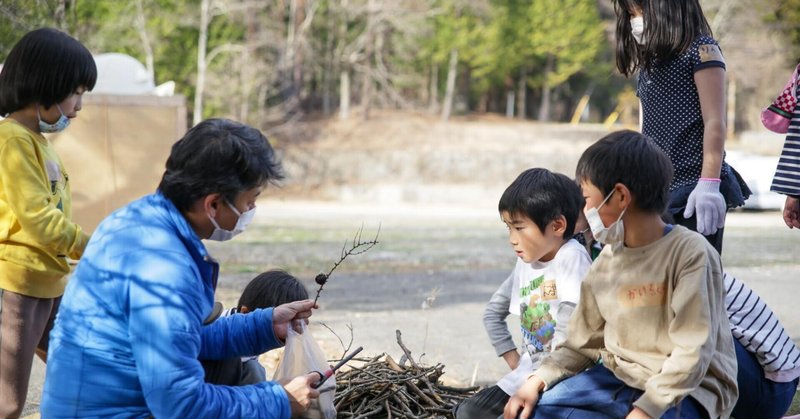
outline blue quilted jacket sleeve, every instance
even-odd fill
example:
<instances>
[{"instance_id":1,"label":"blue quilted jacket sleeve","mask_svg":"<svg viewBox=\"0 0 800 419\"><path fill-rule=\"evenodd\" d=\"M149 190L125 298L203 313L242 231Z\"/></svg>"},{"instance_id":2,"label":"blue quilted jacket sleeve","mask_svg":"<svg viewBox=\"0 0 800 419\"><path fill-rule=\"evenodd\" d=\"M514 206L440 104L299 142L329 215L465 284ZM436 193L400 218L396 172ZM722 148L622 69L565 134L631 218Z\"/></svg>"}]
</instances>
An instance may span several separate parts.
<instances>
[{"instance_id":1,"label":"blue quilted jacket sleeve","mask_svg":"<svg viewBox=\"0 0 800 419\"><path fill-rule=\"evenodd\" d=\"M212 323L202 328L200 355L199 358L205 360L215 360L233 357L242 357L259 355L269 350L281 347L282 343L274 336L272 324L272 308L258 310L245 314L236 314L219 318Z\"/></svg>"},{"instance_id":2,"label":"blue quilted jacket sleeve","mask_svg":"<svg viewBox=\"0 0 800 419\"><path fill-rule=\"evenodd\" d=\"M281 386L273 382L237 387L211 385L204 382L204 372L198 360L202 346L204 355L218 357L255 352L279 345L272 332L272 310L260 310L248 316L236 316L203 331L202 321L209 303L196 265L181 252L167 252L142 254L147 259L146 269L138 270L137 276L129 280L128 299L129 333L131 338L133 355L143 395L153 416L159 418L290 418L290 409L287 395Z\"/></svg>"}]
</instances>

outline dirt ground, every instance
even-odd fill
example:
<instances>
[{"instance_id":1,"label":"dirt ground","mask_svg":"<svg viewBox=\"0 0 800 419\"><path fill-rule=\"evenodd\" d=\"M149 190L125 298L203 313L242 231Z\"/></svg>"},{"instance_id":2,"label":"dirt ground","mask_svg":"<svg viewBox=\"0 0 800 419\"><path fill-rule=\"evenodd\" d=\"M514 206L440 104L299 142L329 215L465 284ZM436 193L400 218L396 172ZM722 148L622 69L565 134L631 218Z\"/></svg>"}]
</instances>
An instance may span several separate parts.
<instances>
[{"instance_id":1,"label":"dirt ground","mask_svg":"<svg viewBox=\"0 0 800 419\"><path fill-rule=\"evenodd\" d=\"M485 303L511 270L515 259L508 246L505 227L500 222L493 205L453 208L438 206L392 206L348 205L274 200L260 202L255 222L248 232L228 243L209 243L209 249L223 264L217 298L227 306L235 304L240 291L251 278L263 270L275 268L285 269L299 277L313 296L317 287L312 278L320 271L327 271L338 258L343 245L363 226L363 237L372 237L380 226L379 245L365 254L348 258L333 274L320 297L321 308L312 318L312 332L331 359L341 357L341 339L346 346L352 337L353 346L364 346L364 356L388 353L398 360L402 353L395 339L395 330L402 330L405 345L426 364L445 364L445 378L453 385L491 384L507 370L502 360L495 356L482 325L482 314ZM800 318L796 311L796 296L800 294L800 261L795 250L800 236L800 231L786 229L777 213L736 212L728 215L723 258L727 270L745 281L770 304L796 341L800 334ZM35 412L40 396L44 366L38 361L30 387L28 413ZM274 365L275 358L274 354L261 358L268 368Z\"/></svg>"},{"instance_id":2,"label":"dirt ground","mask_svg":"<svg viewBox=\"0 0 800 419\"><path fill-rule=\"evenodd\" d=\"M340 358L343 345L364 346L364 356L386 353L399 360L401 353L394 334L399 329L408 348L426 364L445 364L445 378L452 385L492 384L508 370L503 361L495 355L481 323L485 303L509 273L515 261L495 207L502 191L522 170L537 166L571 174L582 149L609 132L604 126L585 124L579 126L513 121L498 117L458 117L447 123L426 115L381 111L367 121L331 119L301 123L290 132L269 132L270 140L281 155L288 177L282 189L268 189L248 232L229 243L209 243L210 250L223 263L217 298L227 306L234 305L244 285L262 270L282 268L302 279L311 294L315 293L314 275L329 269L338 258L343 246L362 226L364 237L372 237L380 226L380 244L365 254L349 258L333 273L320 298L321 309L312 317L311 331L331 358ZM796 312L796 296L800 294L800 260L796 257L800 231L790 231L782 224L779 213L730 213L726 226L723 260L727 270L748 283L772 306L796 341L800 336L800 318ZM39 401L44 368L37 359L26 413L35 412ZM759 134L754 136L760 152L776 155L781 142ZM732 148L754 148L741 140L727 144ZM270 368L276 361L273 353L260 359ZM742 174L753 168L737 167ZM511 331L518 330L512 319Z\"/></svg>"}]
</instances>

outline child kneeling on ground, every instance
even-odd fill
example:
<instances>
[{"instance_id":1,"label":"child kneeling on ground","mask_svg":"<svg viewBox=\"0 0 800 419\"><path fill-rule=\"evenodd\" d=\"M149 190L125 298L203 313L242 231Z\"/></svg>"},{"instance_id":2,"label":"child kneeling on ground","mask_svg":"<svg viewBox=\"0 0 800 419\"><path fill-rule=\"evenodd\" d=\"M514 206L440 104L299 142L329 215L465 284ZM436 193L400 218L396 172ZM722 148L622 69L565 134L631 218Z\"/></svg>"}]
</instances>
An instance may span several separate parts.
<instances>
[{"instance_id":1,"label":"child kneeling on ground","mask_svg":"<svg viewBox=\"0 0 800 419\"><path fill-rule=\"evenodd\" d=\"M509 241L518 258L513 271L491 298L484 313L484 324L498 356L502 356L512 370L495 385L483 390L459 405L455 413L457 419L496 417L502 415L505 404L525 381L526 377L538 367L542 357L566 338L566 325L579 299L581 282L591 264L589 255L583 246L571 238L583 203L580 189L574 181L563 175L537 168L524 171L506 190L499 201L499 213L509 232ZM509 314L520 316L524 347L520 356L505 321Z\"/></svg>"},{"instance_id":2,"label":"child kneeling on ground","mask_svg":"<svg viewBox=\"0 0 800 419\"><path fill-rule=\"evenodd\" d=\"M636 418L713 418L730 416L737 398L737 361L725 306L725 289L719 253L701 236L683 227L664 223L661 217L666 205L673 171L669 158L646 137L630 130L610 134L588 148L580 158L576 172L586 202L585 212L594 237L606 245L581 284L581 297L570 321L566 342L550 353L507 404L504 411L504 418L561 418L568 414Z\"/></svg>"},{"instance_id":3,"label":"child kneeling on ground","mask_svg":"<svg viewBox=\"0 0 800 419\"><path fill-rule=\"evenodd\" d=\"M263 309L273 307L292 302L304 300L309 298L307 290L293 275L281 270L269 270L257 276L250 281L243 291L236 307L231 308L222 313L222 317L238 314L246 314L256 309ZM205 382L221 385L242 386L267 381L265 368L258 361L258 354L253 356L220 360L200 360L205 372Z\"/></svg>"}]
</instances>

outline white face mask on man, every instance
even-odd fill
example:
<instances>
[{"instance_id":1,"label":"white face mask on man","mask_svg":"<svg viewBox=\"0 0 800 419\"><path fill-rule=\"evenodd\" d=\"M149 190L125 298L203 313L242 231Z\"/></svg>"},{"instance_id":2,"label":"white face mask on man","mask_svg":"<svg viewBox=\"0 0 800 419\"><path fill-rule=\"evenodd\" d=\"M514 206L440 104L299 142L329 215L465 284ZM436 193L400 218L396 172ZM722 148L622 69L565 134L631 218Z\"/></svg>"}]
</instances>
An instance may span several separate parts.
<instances>
[{"instance_id":1,"label":"white face mask on man","mask_svg":"<svg viewBox=\"0 0 800 419\"><path fill-rule=\"evenodd\" d=\"M644 34L644 21L642 16L637 16L630 19L631 28L631 32L636 42L640 45L644 45L645 41Z\"/></svg>"},{"instance_id":2,"label":"white face mask on man","mask_svg":"<svg viewBox=\"0 0 800 419\"><path fill-rule=\"evenodd\" d=\"M214 218L210 214L206 214L214 226L214 230L208 239L216 241L226 241L245 231L247 225L251 222L254 217L256 208L255 207L245 212L241 213L231 204L225 199L226 205L239 217L233 230L228 230L222 229Z\"/></svg>"},{"instance_id":3,"label":"white face mask on man","mask_svg":"<svg viewBox=\"0 0 800 419\"><path fill-rule=\"evenodd\" d=\"M586 218L593 235L594 239L601 243L605 244L616 245L624 242L624 225L621 219L626 210L621 212L617 220L608 227L605 226L599 214L599 210L610 198L616 190L612 190L597 208L592 208L585 212Z\"/></svg>"}]
</instances>

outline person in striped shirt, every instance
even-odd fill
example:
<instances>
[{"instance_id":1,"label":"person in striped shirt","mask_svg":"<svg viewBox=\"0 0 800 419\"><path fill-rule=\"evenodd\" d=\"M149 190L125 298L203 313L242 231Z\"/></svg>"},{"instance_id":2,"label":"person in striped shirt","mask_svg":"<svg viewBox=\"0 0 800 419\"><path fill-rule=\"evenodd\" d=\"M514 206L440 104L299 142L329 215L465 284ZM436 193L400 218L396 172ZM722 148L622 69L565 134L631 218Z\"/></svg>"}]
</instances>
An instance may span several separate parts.
<instances>
[{"instance_id":1,"label":"person in striped shirt","mask_svg":"<svg viewBox=\"0 0 800 419\"><path fill-rule=\"evenodd\" d=\"M781 194L786 195L783 217L784 221L789 228L800 228L800 106L795 105L784 144L770 190ZM800 85L795 80L796 88L796 97L800 95Z\"/></svg>"},{"instance_id":2,"label":"person in striped shirt","mask_svg":"<svg viewBox=\"0 0 800 419\"><path fill-rule=\"evenodd\" d=\"M796 391L800 374L800 350L787 334L776 315L756 293L741 281L726 272L724 278L726 293L725 304L731 326L737 358L739 397L731 415L736 418L780 418L789 408Z\"/></svg>"}]
</instances>

